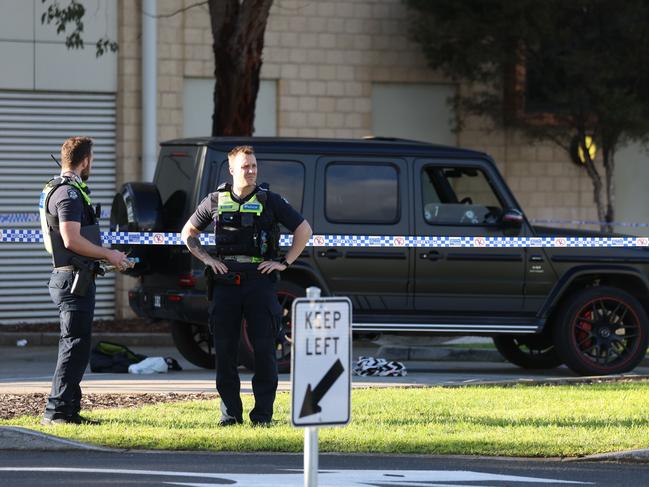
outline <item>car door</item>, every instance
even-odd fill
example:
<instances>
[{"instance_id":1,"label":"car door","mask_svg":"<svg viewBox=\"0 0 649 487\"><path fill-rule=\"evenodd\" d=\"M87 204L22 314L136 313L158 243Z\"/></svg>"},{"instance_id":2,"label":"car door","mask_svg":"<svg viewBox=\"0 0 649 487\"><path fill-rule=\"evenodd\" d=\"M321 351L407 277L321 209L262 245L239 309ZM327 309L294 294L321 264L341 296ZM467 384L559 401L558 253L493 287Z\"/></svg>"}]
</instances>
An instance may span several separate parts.
<instances>
[{"instance_id":1,"label":"car door","mask_svg":"<svg viewBox=\"0 0 649 487\"><path fill-rule=\"evenodd\" d=\"M322 157L317 160L314 217L316 234L369 236L376 235L405 236L409 234L410 199L407 192L408 168L404 160L397 158L359 157ZM354 306L355 313L367 313L389 310L407 310L410 306L411 249L405 247L333 246L321 246L314 249L315 262L322 274L331 293L350 297Z\"/></svg>"},{"instance_id":2,"label":"car door","mask_svg":"<svg viewBox=\"0 0 649 487\"><path fill-rule=\"evenodd\" d=\"M520 314L523 308L525 269L525 247L491 248L469 247L465 248L431 247L415 249L414 261L415 289L414 302L417 312L444 315L495 315ZM506 209L515 207L506 192L499 191L496 181L502 181L494 168L480 160L466 161L419 159L414 162L414 218L416 235L490 237L515 236L526 233L525 226L506 226L499 222Z\"/></svg>"}]
</instances>

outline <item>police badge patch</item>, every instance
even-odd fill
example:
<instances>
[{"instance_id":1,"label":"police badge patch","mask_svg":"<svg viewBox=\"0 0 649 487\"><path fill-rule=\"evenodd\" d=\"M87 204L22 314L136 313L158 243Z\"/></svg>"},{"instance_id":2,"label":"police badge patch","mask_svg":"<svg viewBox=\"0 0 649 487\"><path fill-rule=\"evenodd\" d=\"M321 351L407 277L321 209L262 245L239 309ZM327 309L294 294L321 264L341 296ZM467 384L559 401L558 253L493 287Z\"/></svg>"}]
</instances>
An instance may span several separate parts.
<instances>
[{"instance_id":1,"label":"police badge patch","mask_svg":"<svg viewBox=\"0 0 649 487\"><path fill-rule=\"evenodd\" d=\"M78 194L76 190L72 189L68 189L67 193L68 193L69 198L73 199L77 199L78 198Z\"/></svg>"}]
</instances>

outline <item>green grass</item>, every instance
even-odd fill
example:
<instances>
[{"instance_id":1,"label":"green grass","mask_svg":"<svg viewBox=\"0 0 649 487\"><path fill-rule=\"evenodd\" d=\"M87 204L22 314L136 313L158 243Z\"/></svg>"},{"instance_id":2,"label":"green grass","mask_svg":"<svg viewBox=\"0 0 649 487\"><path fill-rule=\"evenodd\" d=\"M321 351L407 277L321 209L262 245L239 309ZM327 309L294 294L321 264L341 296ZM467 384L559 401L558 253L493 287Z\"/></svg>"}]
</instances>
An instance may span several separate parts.
<instances>
[{"instance_id":1,"label":"green grass","mask_svg":"<svg viewBox=\"0 0 649 487\"><path fill-rule=\"evenodd\" d=\"M649 383L606 384L530 387L410 388L355 390L352 396L352 421L347 427L320 428L320 452L337 452L449 454L565 457L649 447ZM87 416L104 421L101 426L62 426L43 428L38 426L38 418L24 417L0 423L23 426L56 434L63 437L111 447L145 449L301 452L303 445L303 431L290 426L289 394L278 394L276 409L277 425L272 428L253 428L249 424L227 428L217 428L218 405L216 400L154 405L130 409L96 410ZM252 398L244 395L244 408L250 410Z\"/></svg>"}]
</instances>

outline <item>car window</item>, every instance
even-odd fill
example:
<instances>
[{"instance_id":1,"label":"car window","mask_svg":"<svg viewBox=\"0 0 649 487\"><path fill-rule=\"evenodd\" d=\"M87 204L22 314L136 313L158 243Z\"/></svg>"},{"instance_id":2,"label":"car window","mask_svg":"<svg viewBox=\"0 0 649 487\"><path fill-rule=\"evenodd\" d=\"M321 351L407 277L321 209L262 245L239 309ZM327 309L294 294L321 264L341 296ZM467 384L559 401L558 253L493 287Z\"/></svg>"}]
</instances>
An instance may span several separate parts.
<instances>
[{"instance_id":1,"label":"car window","mask_svg":"<svg viewBox=\"0 0 649 487\"><path fill-rule=\"evenodd\" d=\"M261 157L257 157L258 163L258 184L267 183L271 191L280 195L288 201L295 210L302 212L305 173L305 169L301 162L293 161L265 160ZM232 179L228 169L228 160L222 162L217 182L213 187L214 189L224 182L231 182Z\"/></svg>"},{"instance_id":2,"label":"car window","mask_svg":"<svg viewBox=\"0 0 649 487\"><path fill-rule=\"evenodd\" d=\"M497 224L503 212L503 207L486 174L480 168L462 167L452 167L426 166L422 169L421 178L424 219L429 224L482 225Z\"/></svg>"},{"instance_id":3,"label":"car window","mask_svg":"<svg viewBox=\"0 0 649 487\"><path fill-rule=\"evenodd\" d=\"M325 192L325 213L328 221L338 223L361 223L392 224L399 221L399 202L398 181L399 173L397 167L388 163L374 164L332 163L327 166L325 174L326 181Z\"/></svg>"}]
</instances>

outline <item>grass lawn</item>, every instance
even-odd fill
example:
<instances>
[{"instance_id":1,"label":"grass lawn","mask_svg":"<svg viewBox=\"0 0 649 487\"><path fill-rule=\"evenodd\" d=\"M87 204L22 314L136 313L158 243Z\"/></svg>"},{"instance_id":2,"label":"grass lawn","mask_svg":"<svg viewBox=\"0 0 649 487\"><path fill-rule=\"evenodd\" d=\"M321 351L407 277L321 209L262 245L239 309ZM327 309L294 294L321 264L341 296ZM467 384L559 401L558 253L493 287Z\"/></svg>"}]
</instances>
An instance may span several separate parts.
<instances>
[{"instance_id":1,"label":"grass lawn","mask_svg":"<svg viewBox=\"0 0 649 487\"><path fill-rule=\"evenodd\" d=\"M649 383L623 383L530 387L401 388L354 390L352 394L352 421L347 427L320 428L320 452L452 454L556 457L570 457L596 453L649 447ZM300 452L303 447L303 431L290 426L290 396L284 393L278 395L275 417L278 423L272 428L254 428L248 424L226 428L217 427L218 405L216 400L151 405L139 408L95 410L87 415L104 423L98 426L64 426L41 428L36 417L22 417L0 423L22 426L52 433L63 437L111 447L153 449ZM245 395L244 410L250 410L253 397Z\"/></svg>"}]
</instances>

